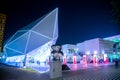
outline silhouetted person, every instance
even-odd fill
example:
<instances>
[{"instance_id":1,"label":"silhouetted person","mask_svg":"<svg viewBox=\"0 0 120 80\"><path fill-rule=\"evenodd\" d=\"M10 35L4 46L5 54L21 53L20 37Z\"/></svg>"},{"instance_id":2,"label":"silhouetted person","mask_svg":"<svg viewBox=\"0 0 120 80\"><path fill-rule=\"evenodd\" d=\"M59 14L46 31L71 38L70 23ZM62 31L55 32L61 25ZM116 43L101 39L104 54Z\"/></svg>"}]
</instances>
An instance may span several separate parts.
<instances>
[{"instance_id":1,"label":"silhouetted person","mask_svg":"<svg viewBox=\"0 0 120 80\"><path fill-rule=\"evenodd\" d=\"M115 62L115 66L117 69L118 65L118 59L116 59Z\"/></svg>"}]
</instances>

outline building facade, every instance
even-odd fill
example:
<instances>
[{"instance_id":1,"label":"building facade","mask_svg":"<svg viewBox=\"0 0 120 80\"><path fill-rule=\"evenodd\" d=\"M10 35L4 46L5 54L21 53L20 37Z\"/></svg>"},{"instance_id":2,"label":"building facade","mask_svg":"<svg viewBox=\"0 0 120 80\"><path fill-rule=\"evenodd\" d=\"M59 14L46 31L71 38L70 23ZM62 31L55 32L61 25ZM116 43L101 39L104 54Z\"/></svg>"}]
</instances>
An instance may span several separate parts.
<instances>
[{"instance_id":1,"label":"building facade","mask_svg":"<svg viewBox=\"0 0 120 80\"><path fill-rule=\"evenodd\" d=\"M58 8L55 9L46 15L41 18L38 19L30 24L26 26L20 30L19 30L11 37L10 38L6 43L4 46L3 51L6 56L7 60L6 58L6 63L15 62L22 63L22 62L27 64L28 63L29 65L29 62L45 62L48 57L50 56L51 50L51 46L55 44L57 40L58 36Z\"/></svg>"},{"instance_id":2,"label":"building facade","mask_svg":"<svg viewBox=\"0 0 120 80\"><path fill-rule=\"evenodd\" d=\"M6 19L6 15L5 14L1 14L0 12L0 54L2 52L3 42L4 31Z\"/></svg>"},{"instance_id":3,"label":"building facade","mask_svg":"<svg viewBox=\"0 0 120 80\"><path fill-rule=\"evenodd\" d=\"M111 40L111 38L104 38L106 39L98 38L94 38L96 39L87 40L81 43L77 43L76 45L78 49L78 53L79 52L88 56L86 57L90 60L92 60L94 56L96 56L98 60L103 59L106 57L108 59L112 61L113 59L118 58L120 59L119 53L115 53L114 51L114 47L113 47L116 42ZM116 39L114 36L114 41Z\"/></svg>"},{"instance_id":4,"label":"building facade","mask_svg":"<svg viewBox=\"0 0 120 80\"><path fill-rule=\"evenodd\" d=\"M114 46L115 42L110 41L99 38L97 38L95 39L87 40L82 43L78 43L77 45L79 52L87 54L91 54L98 53L98 54L105 53L110 54L108 53L113 53L113 44Z\"/></svg>"},{"instance_id":5,"label":"building facade","mask_svg":"<svg viewBox=\"0 0 120 80\"><path fill-rule=\"evenodd\" d=\"M62 50L64 54L64 57L66 57L66 61L69 63L73 63L74 59L75 56L76 62L80 63L81 57L78 52L78 49L76 45L70 44L65 44L63 45L62 46Z\"/></svg>"}]
</instances>

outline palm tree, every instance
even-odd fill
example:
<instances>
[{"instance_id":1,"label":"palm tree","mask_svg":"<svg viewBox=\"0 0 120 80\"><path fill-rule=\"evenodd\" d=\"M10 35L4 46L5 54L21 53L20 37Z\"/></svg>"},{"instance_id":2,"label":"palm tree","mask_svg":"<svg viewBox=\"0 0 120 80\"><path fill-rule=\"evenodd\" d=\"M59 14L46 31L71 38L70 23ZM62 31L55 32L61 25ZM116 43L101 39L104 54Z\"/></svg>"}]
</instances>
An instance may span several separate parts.
<instances>
[{"instance_id":1,"label":"palm tree","mask_svg":"<svg viewBox=\"0 0 120 80\"><path fill-rule=\"evenodd\" d=\"M113 46L113 51L116 53L120 52L120 42L116 42Z\"/></svg>"}]
</instances>

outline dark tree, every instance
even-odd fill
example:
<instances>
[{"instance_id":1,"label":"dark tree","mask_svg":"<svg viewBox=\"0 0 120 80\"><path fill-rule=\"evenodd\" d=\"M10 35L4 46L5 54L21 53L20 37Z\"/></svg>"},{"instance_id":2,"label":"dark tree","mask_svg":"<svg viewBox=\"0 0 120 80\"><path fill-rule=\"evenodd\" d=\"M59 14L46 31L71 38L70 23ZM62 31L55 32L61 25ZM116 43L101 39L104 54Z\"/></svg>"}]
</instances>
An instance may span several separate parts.
<instances>
[{"instance_id":1,"label":"dark tree","mask_svg":"<svg viewBox=\"0 0 120 80\"><path fill-rule=\"evenodd\" d=\"M112 9L112 13L115 20L115 22L120 23L120 0L111 0Z\"/></svg>"},{"instance_id":2,"label":"dark tree","mask_svg":"<svg viewBox=\"0 0 120 80\"><path fill-rule=\"evenodd\" d=\"M113 46L113 49L115 53L116 53L120 52L120 42L116 42Z\"/></svg>"}]
</instances>

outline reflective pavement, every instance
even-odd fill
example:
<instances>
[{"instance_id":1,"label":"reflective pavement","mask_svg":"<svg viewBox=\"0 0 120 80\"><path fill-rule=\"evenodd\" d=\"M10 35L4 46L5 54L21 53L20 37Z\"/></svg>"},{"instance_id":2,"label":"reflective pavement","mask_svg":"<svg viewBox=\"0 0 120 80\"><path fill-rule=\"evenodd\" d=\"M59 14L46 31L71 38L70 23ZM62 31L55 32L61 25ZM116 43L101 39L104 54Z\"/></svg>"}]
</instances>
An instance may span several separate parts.
<instances>
[{"instance_id":1,"label":"reflective pavement","mask_svg":"<svg viewBox=\"0 0 120 80\"><path fill-rule=\"evenodd\" d=\"M79 64L77 65L69 64L67 65L71 68L69 69L73 69L70 71L63 71L62 76L62 78L53 79L56 80L120 80L120 66L116 67L115 67L114 63L109 63L107 64L93 64L83 65ZM29 72L16 68L12 68L4 65L0 65L0 80L50 80L49 74L51 73L48 72L44 73L40 74L42 73Z\"/></svg>"},{"instance_id":2,"label":"reflective pavement","mask_svg":"<svg viewBox=\"0 0 120 80\"><path fill-rule=\"evenodd\" d=\"M58 80L120 80L120 67L116 68L114 65L109 66L111 65L107 66L100 66L95 68L91 68L84 70L86 69L82 70L82 69L78 71L72 71L71 73L69 72L64 72L63 74L63 78Z\"/></svg>"}]
</instances>

